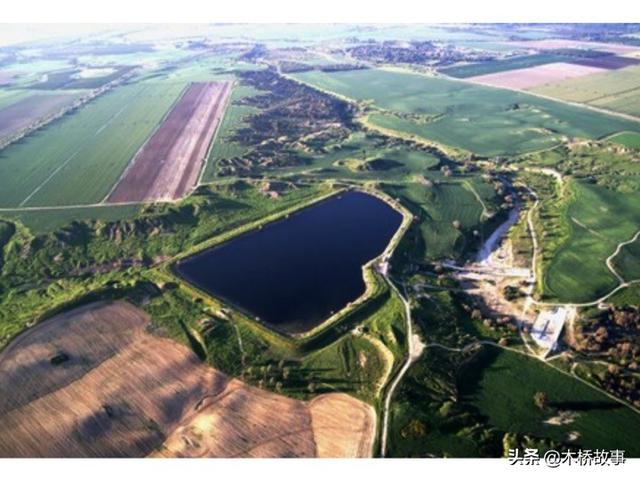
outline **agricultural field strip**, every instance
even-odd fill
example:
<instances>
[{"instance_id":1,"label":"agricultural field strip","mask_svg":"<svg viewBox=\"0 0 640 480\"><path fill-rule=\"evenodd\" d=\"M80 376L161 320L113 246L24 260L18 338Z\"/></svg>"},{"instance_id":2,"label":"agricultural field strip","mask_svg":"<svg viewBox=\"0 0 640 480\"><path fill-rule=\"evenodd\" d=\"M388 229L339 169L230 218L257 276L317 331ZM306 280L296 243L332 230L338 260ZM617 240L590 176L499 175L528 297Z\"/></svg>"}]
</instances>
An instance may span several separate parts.
<instances>
[{"instance_id":1,"label":"agricultural field strip","mask_svg":"<svg viewBox=\"0 0 640 480\"><path fill-rule=\"evenodd\" d=\"M483 84L484 87L517 92L522 94L529 95L555 102L579 108L586 109L606 115L614 116L635 122L640 123L640 117L623 113L596 107L592 105L565 100L558 98L527 90L520 90L515 88L511 88L503 86L496 86L487 84ZM443 76L449 80L467 83L468 84L475 84L467 78L459 78ZM410 73L419 74L415 72Z\"/></svg>"},{"instance_id":2,"label":"agricultural field strip","mask_svg":"<svg viewBox=\"0 0 640 480\"><path fill-rule=\"evenodd\" d=\"M37 193L61 170L71 161L74 159L81 150L81 146L73 153L62 163L38 186L20 202L19 207L22 207Z\"/></svg>"},{"instance_id":3,"label":"agricultural field strip","mask_svg":"<svg viewBox=\"0 0 640 480\"><path fill-rule=\"evenodd\" d=\"M23 207L26 203L52 179L69 163L76 157L83 147L80 147L73 153L59 166L38 186L19 204L19 207ZM94 138L101 134L104 130L106 128L128 108L132 104L126 104L117 112L111 117L101 126L95 131Z\"/></svg>"},{"instance_id":4,"label":"agricultural field strip","mask_svg":"<svg viewBox=\"0 0 640 480\"><path fill-rule=\"evenodd\" d=\"M640 92L640 85L639 87L634 88L617 91L608 93L585 100L585 103L591 104L590 103L611 98L615 98L619 95L624 95L629 93Z\"/></svg>"},{"instance_id":5,"label":"agricultural field strip","mask_svg":"<svg viewBox=\"0 0 640 480\"><path fill-rule=\"evenodd\" d=\"M473 77L469 77L469 81L483 85L489 85L501 87L512 88L522 91L527 91L541 85L553 82L576 78L584 77L607 71L599 68L565 63L554 63L535 67Z\"/></svg>"},{"instance_id":6,"label":"agricultural field strip","mask_svg":"<svg viewBox=\"0 0 640 480\"><path fill-rule=\"evenodd\" d=\"M400 124L390 127L385 117L375 121L376 129L391 135L389 128L406 132L413 138L423 138L441 148L454 147L458 152L471 151L485 155L505 155L542 150L558 144L561 140L558 135L543 135L536 126L540 123L546 126L548 115L540 115L527 125L522 125L523 115L499 113L515 126L520 125L520 133L527 132L529 138L511 134L510 142L505 139L498 144L494 141L487 141L487 135L478 131L470 137L464 136L460 122L465 120L465 111L454 111L451 116L445 115L435 122L423 124L402 118L392 121ZM551 109L551 128L555 128L560 123L570 131L563 134L598 138L619 130L635 130L640 118L588 105L559 100L555 98L515 89L478 85L465 79L453 78L442 75L431 75L402 68L391 68L383 67L375 70L398 75L411 75L428 80L452 83L449 87L444 83L436 84L436 105L428 113L446 112L446 89L458 89L452 84L456 80L477 89L495 88L495 101L499 103L501 96L500 92L513 92L524 98L516 99L511 101L527 102L526 97L543 99L547 104L536 105L533 101L534 108ZM355 72L344 72L333 74L302 73L290 78L341 99L356 103L381 96L383 104L373 107L411 112L416 109L401 100L397 94L381 93L376 97L376 90L400 80L391 77L378 79L371 70ZM567 117L578 115L587 109L610 118L619 118L634 125L620 125L611 131L603 131L604 119L597 123L595 116L588 116L574 128ZM418 89L414 80L410 85L408 94L422 96L424 106L429 107L428 85L422 89ZM490 121L484 130L495 137L501 131L511 131L502 124L494 126ZM372 81L365 92L358 94L357 79L363 82ZM469 90L469 94L479 103L480 91ZM505 112L491 102L490 110ZM421 114L426 114L423 108L417 110ZM357 120L366 122L366 116Z\"/></svg>"},{"instance_id":7,"label":"agricultural field strip","mask_svg":"<svg viewBox=\"0 0 640 480\"><path fill-rule=\"evenodd\" d=\"M228 113L232 100L233 91L236 86L236 82L232 81L229 88L229 92L225 99L224 104L222 107L222 114L218 120L218 124L211 139L205 155L198 179L195 186L203 185L203 178L207 169L211 152L216 142L224 120Z\"/></svg>"},{"instance_id":8,"label":"agricultural field strip","mask_svg":"<svg viewBox=\"0 0 640 480\"><path fill-rule=\"evenodd\" d=\"M122 200L126 201L151 199L156 200L174 200L181 197L196 185L203 170L203 162L212 144L212 138L220 124L222 110L228 103L231 88L229 82L192 83L161 123L158 128L138 151L106 200L110 203L118 203ZM161 165L153 176L148 170L155 158L162 158ZM182 123L181 117L190 111L190 116L186 123ZM164 141L165 136L175 139L170 144ZM140 181L146 182L146 186L140 185ZM176 168L181 173L176 177ZM193 103L196 95L198 101Z\"/></svg>"},{"instance_id":9,"label":"agricultural field strip","mask_svg":"<svg viewBox=\"0 0 640 480\"><path fill-rule=\"evenodd\" d=\"M15 136L23 134L23 132L35 129L50 121L66 109L68 109L72 103L78 99L80 95L65 93L63 94L27 94L22 96L18 96L17 100L1 108L0 109L0 140L8 142L15 140Z\"/></svg>"},{"instance_id":10,"label":"agricultural field strip","mask_svg":"<svg viewBox=\"0 0 640 480\"><path fill-rule=\"evenodd\" d=\"M640 123L640 117L635 116L596 107L582 103L574 102L526 90L520 90L515 88L501 87L490 85L482 85L483 87L494 88L500 90L507 90L544 99L558 103L561 103L575 107L587 109L611 116L615 116ZM388 68L382 67L378 69L385 71L398 72L406 74L422 76L429 78L445 78L452 81L462 82L468 84L475 84L467 78L457 78L442 74L432 75L419 72L400 67ZM311 83L302 82L314 88L320 89ZM343 99L347 97L336 94ZM326 92L326 90L321 90Z\"/></svg>"},{"instance_id":11,"label":"agricultural field strip","mask_svg":"<svg viewBox=\"0 0 640 480\"><path fill-rule=\"evenodd\" d=\"M186 85L176 97L169 108L168 108L164 114L132 157L118 178L104 197L98 204L106 204L109 197L120 183L132 166L133 165L133 161L140 153L150 140L157 132L164 122L170 113L180 101L186 92L188 86ZM118 202L123 204L128 202ZM141 203L139 202L129 202L132 203Z\"/></svg>"},{"instance_id":12,"label":"agricultural field strip","mask_svg":"<svg viewBox=\"0 0 640 480\"><path fill-rule=\"evenodd\" d=\"M143 132L155 125L154 116L166 114L164 105L175 100L175 96L184 85L171 84L166 88L159 83L145 83L120 87L88 103L72 115L60 119L42 131L18 145L11 145L2 153L7 157L2 169L24 171L19 185L15 184L3 192L4 204L2 210L7 211L33 207L66 206L72 207L96 205L102 197L102 190L111 188L125 161L131 158L130 149L138 146L138 137L142 141L148 137ZM144 108L146 101L153 101L156 106L149 111ZM109 150L110 140L117 141L115 150ZM93 175L92 182L82 183L86 175ZM123 131L135 134L129 139ZM84 150L72 158L78 148ZM93 160L96 165L94 170L89 166ZM45 148L50 140L52 149ZM93 183L95 188L91 189L87 183ZM96 198L96 188L101 198ZM80 167L79 172L75 171L76 166ZM135 101L140 96L141 102ZM79 158L84 164L79 165Z\"/></svg>"}]
</instances>

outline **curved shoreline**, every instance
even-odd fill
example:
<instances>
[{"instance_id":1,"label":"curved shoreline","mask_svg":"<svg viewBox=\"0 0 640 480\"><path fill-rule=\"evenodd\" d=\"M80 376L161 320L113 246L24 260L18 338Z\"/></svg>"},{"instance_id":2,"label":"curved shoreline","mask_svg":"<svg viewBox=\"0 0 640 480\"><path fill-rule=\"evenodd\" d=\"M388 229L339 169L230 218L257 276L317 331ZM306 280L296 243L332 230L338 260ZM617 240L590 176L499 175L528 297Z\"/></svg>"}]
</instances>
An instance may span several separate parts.
<instances>
[{"instance_id":1,"label":"curved shoreline","mask_svg":"<svg viewBox=\"0 0 640 480\"><path fill-rule=\"evenodd\" d=\"M384 193L374 189L358 187L352 188L341 188L307 202L300 206L296 206L274 215L240 227L232 231L204 242L190 250L173 258L169 266L169 273L176 280L194 290L218 304L223 308L239 313L252 323L291 340L306 341L327 330L338 323L358 308L374 297L380 283L376 279L376 265L388 261L411 222L413 218L412 214L396 201ZM395 232L382 252L362 265L362 275L365 286L364 292L346 304L332 315L306 331L300 332L289 332L271 323L259 320L255 315L231 301L220 296L207 291L196 284L179 270L179 264L187 259L192 259L218 248L242 236L256 233L260 229L277 223L286 220L290 215L294 215L348 191L363 193L377 198L385 203L402 216L401 224Z\"/></svg>"}]
</instances>

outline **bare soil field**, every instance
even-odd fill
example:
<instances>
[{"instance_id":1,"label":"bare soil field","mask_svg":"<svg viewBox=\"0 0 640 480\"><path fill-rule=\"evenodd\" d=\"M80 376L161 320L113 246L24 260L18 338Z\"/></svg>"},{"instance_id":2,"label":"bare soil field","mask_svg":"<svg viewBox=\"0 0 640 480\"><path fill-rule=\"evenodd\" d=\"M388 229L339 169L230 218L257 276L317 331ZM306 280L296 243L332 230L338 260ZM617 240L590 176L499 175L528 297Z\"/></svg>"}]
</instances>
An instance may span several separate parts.
<instances>
[{"instance_id":1,"label":"bare soil field","mask_svg":"<svg viewBox=\"0 0 640 480\"><path fill-rule=\"evenodd\" d=\"M577 59L571 62L573 63L581 65L594 67L609 70L615 70L640 64L640 58L627 57L614 55L608 55L608 56L589 58Z\"/></svg>"},{"instance_id":2,"label":"bare soil field","mask_svg":"<svg viewBox=\"0 0 640 480\"><path fill-rule=\"evenodd\" d=\"M466 80L485 85L522 90L562 80L584 76L605 71L605 69L591 66L560 62L541 65L528 68L507 71L467 78Z\"/></svg>"},{"instance_id":3,"label":"bare soil field","mask_svg":"<svg viewBox=\"0 0 640 480\"><path fill-rule=\"evenodd\" d=\"M183 197L195 186L209 146L223 115L231 89L231 82L208 82L191 84L156 131L139 150L106 201L113 203L141 201L174 200Z\"/></svg>"},{"instance_id":4,"label":"bare soil field","mask_svg":"<svg viewBox=\"0 0 640 480\"><path fill-rule=\"evenodd\" d=\"M218 397L205 398L197 408L152 456L159 457L275 457L279 458L298 457L349 458L371 456L375 426L375 415L371 406L345 394L336 393L321 395L309 402L289 399L273 393L250 387L237 380L232 380Z\"/></svg>"},{"instance_id":5,"label":"bare soil field","mask_svg":"<svg viewBox=\"0 0 640 480\"><path fill-rule=\"evenodd\" d=\"M68 95L31 95L16 102L0 110L0 141L18 133L44 117L54 114L64 107L71 103L75 97Z\"/></svg>"},{"instance_id":6,"label":"bare soil field","mask_svg":"<svg viewBox=\"0 0 640 480\"><path fill-rule=\"evenodd\" d=\"M541 50L550 50L571 48L586 49L608 52L618 54L624 54L632 52L640 51L639 47L631 45L597 42L592 42L564 39L546 39L542 40L514 41L507 43L513 46Z\"/></svg>"},{"instance_id":7,"label":"bare soil field","mask_svg":"<svg viewBox=\"0 0 640 480\"><path fill-rule=\"evenodd\" d=\"M188 348L171 340L151 335L146 330L149 320L144 312L125 302L98 302L57 315L20 335L0 355L0 457L116 457L169 456L254 456L258 457L369 456L375 431L375 415L372 407L344 394L322 395L309 402L292 399L249 386L201 363Z\"/></svg>"}]
</instances>

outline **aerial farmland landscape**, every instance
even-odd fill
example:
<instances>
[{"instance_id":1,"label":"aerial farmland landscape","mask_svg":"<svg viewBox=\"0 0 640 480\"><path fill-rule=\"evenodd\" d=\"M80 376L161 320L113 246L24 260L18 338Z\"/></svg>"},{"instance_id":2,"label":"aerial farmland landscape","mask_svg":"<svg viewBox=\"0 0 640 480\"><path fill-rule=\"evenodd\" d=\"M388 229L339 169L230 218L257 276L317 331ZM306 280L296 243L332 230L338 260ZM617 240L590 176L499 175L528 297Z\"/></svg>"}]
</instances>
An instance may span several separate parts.
<instances>
[{"instance_id":1,"label":"aerial farmland landscape","mask_svg":"<svg viewBox=\"0 0 640 480\"><path fill-rule=\"evenodd\" d=\"M512 458L520 452L606 451L632 458L640 457L640 24L508 24L204 24L106 24L88 34L74 32L0 44L0 457L267 458Z\"/></svg>"}]
</instances>

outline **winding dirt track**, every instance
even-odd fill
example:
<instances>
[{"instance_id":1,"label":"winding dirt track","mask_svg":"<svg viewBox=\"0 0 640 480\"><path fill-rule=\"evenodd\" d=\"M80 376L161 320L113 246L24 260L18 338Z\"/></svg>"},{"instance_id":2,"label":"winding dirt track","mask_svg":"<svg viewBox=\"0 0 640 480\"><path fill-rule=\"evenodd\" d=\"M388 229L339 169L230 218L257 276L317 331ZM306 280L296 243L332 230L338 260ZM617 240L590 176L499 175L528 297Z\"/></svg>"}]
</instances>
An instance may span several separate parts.
<instances>
[{"instance_id":1,"label":"winding dirt track","mask_svg":"<svg viewBox=\"0 0 640 480\"><path fill-rule=\"evenodd\" d=\"M258 457L337 457L370 456L375 432L375 413L371 406L344 394L321 395L307 403L249 386L201 363L188 348L171 340L147 333L148 319L144 312L125 302L98 302L59 315L25 332L0 353L0 457L136 457L151 456Z\"/></svg>"},{"instance_id":2,"label":"winding dirt track","mask_svg":"<svg viewBox=\"0 0 640 480\"><path fill-rule=\"evenodd\" d=\"M189 86L159 127L139 150L106 200L107 203L117 203L143 201L175 200L184 196L195 186L210 144L222 118L231 90L231 82L210 82L206 83L194 83Z\"/></svg>"}]
</instances>

